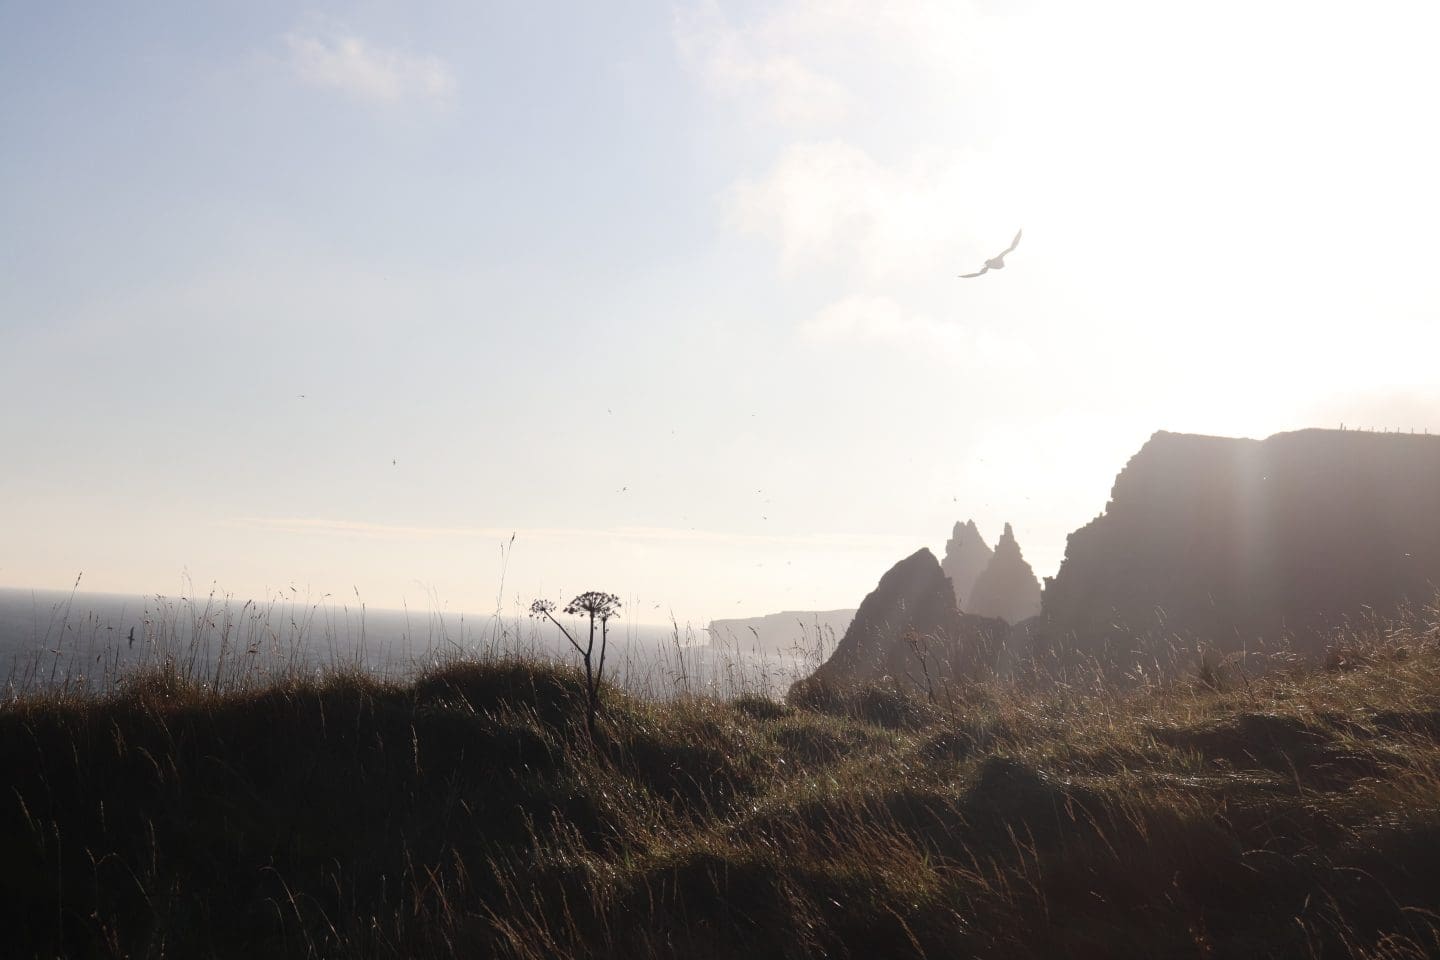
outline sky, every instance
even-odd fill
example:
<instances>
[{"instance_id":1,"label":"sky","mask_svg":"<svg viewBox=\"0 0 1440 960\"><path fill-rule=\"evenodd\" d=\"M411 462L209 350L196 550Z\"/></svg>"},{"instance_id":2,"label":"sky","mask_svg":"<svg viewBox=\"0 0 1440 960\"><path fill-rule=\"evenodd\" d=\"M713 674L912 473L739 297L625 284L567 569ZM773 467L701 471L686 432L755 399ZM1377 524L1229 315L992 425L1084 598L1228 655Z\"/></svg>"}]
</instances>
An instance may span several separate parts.
<instances>
[{"instance_id":1,"label":"sky","mask_svg":"<svg viewBox=\"0 0 1440 960\"><path fill-rule=\"evenodd\" d=\"M601 588L622 595L633 621L659 622L855 606L893 562L925 545L940 554L953 522L973 517L992 544L1008 521L1039 576L1058 569L1068 533L1102 512L1117 471L1156 429L1254 437L1310 426L1440 431L1440 128L1433 122L1440 12L1432 3L1149 3L1138 0L651 2L74 3L0 0L0 585L142 593L214 589L250 598L285 591L337 602L484 611ZM1023 228L1005 270L961 280Z\"/></svg>"}]
</instances>

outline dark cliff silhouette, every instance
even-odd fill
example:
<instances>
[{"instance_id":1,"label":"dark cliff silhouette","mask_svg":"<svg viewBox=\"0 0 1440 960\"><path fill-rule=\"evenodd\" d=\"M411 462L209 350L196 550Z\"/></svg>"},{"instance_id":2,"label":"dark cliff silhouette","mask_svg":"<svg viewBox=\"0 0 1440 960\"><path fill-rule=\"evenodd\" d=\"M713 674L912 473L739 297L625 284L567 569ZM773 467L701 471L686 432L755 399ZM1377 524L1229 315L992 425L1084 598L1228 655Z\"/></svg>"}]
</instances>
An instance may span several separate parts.
<instances>
[{"instance_id":1,"label":"dark cliff silhouette","mask_svg":"<svg viewBox=\"0 0 1440 960\"><path fill-rule=\"evenodd\" d=\"M990 561L975 582L966 610L979 616L1003 619L1008 623L1015 624L1035 616L1041 612L1041 591L1040 584L1029 564L1025 561L1014 535L1011 525L1007 523Z\"/></svg>"},{"instance_id":2,"label":"dark cliff silhouette","mask_svg":"<svg viewBox=\"0 0 1440 960\"><path fill-rule=\"evenodd\" d=\"M988 565L994 553L985 542L972 518L963 524L957 522L954 526L951 537L946 545L944 558L941 563L942 570L952 583L958 608L962 610L970 610L969 600L976 581Z\"/></svg>"},{"instance_id":3,"label":"dark cliff silhouette","mask_svg":"<svg viewBox=\"0 0 1440 960\"><path fill-rule=\"evenodd\" d=\"M1286 637L1299 653L1315 657L1323 651L1331 632L1349 619L1395 613L1403 604L1431 602L1440 583L1440 437L1322 430L1304 430L1258 441L1157 432L1120 472L1104 514L1069 536L1064 563L1045 588L1040 645L1051 656L1095 656L1109 664L1165 664L1177 649L1205 647L1223 653L1260 648Z\"/></svg>"},{"instance_id":4,"label":"dark cliff silhouette","mask_svg":"<svg viewBox=\"0 0 1440 960\"><path fill-rule=\"evenodd\" d=\"M930 550L922 549L893 566L863 602L832 656L813 673L811 681L845 687L890 678L906 686L919 687L929 681L940 685L964 677L977 677L990 669L1009 629L1002 621L962 614L956 606L953 588Z\"/></svg>"}]
</instances>

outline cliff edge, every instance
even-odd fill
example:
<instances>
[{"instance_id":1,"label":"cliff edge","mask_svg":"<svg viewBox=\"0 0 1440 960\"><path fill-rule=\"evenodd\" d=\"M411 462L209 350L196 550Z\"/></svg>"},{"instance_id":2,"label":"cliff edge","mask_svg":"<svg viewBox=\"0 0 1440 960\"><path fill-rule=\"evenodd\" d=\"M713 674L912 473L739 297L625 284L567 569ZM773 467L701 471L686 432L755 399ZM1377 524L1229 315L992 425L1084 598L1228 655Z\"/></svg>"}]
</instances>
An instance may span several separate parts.
<instances>
[{"instance_id":1,"label":"cliff edge","mask_svg":"<svg viewBox=\"0 0 1440 960\"><path fill-rule=\"evenodd\" d=\"M1040 634L1050 654L1143 664L1165 647L1206 645L1222 652L1250 650L1287 638L1298 652L1312 656L1322 652L1333 629L1361 616L1393 614L1407 603L1430 603L1440 583L1440 437L1305 429L1259 441L1161 432L1154 434L1119 474L1104 513L1069 536L1064 562L1045 588Z\"/></svg>"}]
</instances>

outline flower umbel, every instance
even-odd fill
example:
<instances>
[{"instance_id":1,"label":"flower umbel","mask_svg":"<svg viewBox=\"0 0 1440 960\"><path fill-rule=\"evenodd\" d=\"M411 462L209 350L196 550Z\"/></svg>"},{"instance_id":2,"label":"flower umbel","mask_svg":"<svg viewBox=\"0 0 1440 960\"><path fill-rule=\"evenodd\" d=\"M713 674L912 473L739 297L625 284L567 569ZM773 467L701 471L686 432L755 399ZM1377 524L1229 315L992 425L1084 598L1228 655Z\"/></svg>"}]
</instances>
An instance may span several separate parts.
<instances>
[{"instance_id":1,"label":"flower umbel","mask_svg":"<svg viewBox=\"0 0 1440 960\"><path fill-rule=\"evenodd\" d=\"M587 615L604 623L613 617L618 615L621 604L620 599L614 594L597 591L589 591L574 598L565 609L566 613L572 615Z\"/></svg>"}]
</instances>

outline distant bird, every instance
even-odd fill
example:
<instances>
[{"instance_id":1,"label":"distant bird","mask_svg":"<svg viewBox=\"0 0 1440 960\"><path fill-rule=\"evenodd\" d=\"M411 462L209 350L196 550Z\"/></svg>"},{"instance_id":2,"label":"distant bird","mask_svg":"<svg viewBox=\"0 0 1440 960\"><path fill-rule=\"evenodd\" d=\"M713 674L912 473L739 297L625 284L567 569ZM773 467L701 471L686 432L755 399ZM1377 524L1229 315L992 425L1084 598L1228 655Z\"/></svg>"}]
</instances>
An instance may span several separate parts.
<instances>
[{"instance_id":1,"label":"distant bird","mask_svg":"<svg viewBox=\"0 0 1440 960\"><path fill-rule=\"evenodd\" d=\"M392 459L392 466L398 466L398 462L396 459Z\"/></svg>"},{"instance_id":2,"label":"distant bird","mask_svg":"<svg viewBox=\"0 0 1440 960\"><path fill-rule=\"evenodd\" d=\"M985 261L983 268L979 271L971 274L960 275L961 278L973 278L978 277L992 269L998 270L1004 268L1004 257L1014 251L1020 241L1023 230L1018 230L1010 246L994 257Z\"/></svg>"},{"instance_id":3,"label":"distant bird","mask_svg":"<svg viewBox=\"0 0 1440 960\"><path fill-rule=\"evenodd\" d=\"M136 627L132 626L129 631L128 640L128 646L132 648L135 641L135 628Z\"/></svg>"}]
</instances>

